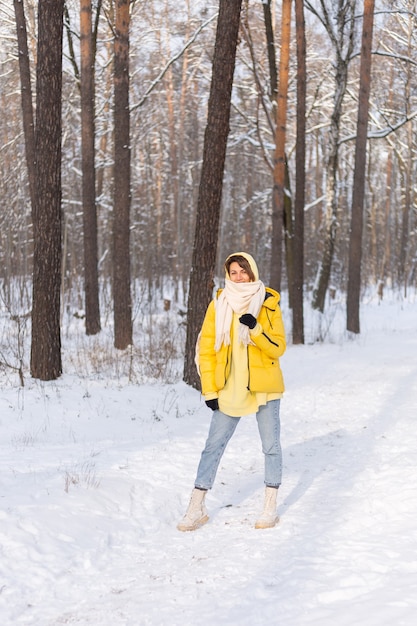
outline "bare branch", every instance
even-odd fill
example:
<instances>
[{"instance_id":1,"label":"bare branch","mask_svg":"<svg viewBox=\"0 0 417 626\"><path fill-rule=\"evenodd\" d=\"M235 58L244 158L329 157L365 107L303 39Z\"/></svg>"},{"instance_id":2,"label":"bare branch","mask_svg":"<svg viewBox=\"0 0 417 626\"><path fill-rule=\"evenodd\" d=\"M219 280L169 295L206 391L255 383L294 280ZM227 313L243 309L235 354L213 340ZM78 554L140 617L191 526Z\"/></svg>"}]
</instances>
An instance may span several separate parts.
<instances>
[{"instance_id":1,"label":"bare branch","mask_svg":"<svg viewBox=\"0 0 417 626\"><path fill-rule=\"evenodd\" d=\"M367 136L368 139L377 139L384 138L395 132L405 124L413 119L417 116L417 110L411 114L404 117L401 121L394 125L390 125L380 130L369 132ZM347 136L339 140L339 145L356 139L356 133Z\"/></svg>"},{"instance_id":2,"label":"bare branch","mask_svg":"<svg viewBox=\"0 0 417 626\"><path fill-rule=\"evenodd\" d=\"M202 24L198 28L193 35L186 43L180 51L169 60L165 66L158 75L152 82L139 102L135 104L130 107L130 111L133 111L141 107L146 101L149 96L157 85L162 79L166 73L173 63L179 59L189 47L193 44L197 37L203 29L215 19L216 19L219 13L216 13L212 16Z\"/></svg>"},{"instance_id":3,"label":"bare branch","mask_svg":"<svg viewBox=\"0 0 417 626\"><path fill-rule=\"evenodd\" d=\"M376 55L380 56L384 56L402 61L417 66L417 61L416 61L411 58L407 56L401 55L397 53L393 53L377 51L374 51L373 54Z\"/></svg>"}]
</instances>

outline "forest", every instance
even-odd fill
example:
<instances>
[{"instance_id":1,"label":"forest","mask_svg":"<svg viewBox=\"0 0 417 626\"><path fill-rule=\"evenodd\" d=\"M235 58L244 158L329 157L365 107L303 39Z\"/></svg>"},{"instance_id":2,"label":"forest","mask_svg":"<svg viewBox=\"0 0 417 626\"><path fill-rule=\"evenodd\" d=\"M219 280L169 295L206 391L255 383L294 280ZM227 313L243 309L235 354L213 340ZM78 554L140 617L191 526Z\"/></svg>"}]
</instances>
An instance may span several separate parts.
<instances>
[{"instance_id":1,"label":"forest","mask_svg":"<svg viewBox=\"0 0 417 626\"><path fill-rule=\"evenodd\" d=\"M370 288L383 298L385 288L405 294L417 283L416 137L417 91L417 9L415 0L223 0L209 3L198 0L13 0L0 0L0 151L0 273L2 318L32 320L31 375L46 380L61 375L61 338L64 316L85 318L87 334L98 334L103 326L114 324L115 347L123 350L132 344L132 324L141 305L171 307L188 317L185 381L196 383L189 369L197 331L213 288L223 277L222 262L231 251L248 250L257 260L264 281L287 293L296 316L287 332L294 342L304 342L302 307L313 307L322 314L330 298L350 296L353 311L347 330L360 331L355 304ZM213 93L224 93L228 66L231 94L216 108ZM210 101L213 129L224 112L221 140L210 134ZM224 164L220 151L224 139Z\"/></svg>"}]
</instances>

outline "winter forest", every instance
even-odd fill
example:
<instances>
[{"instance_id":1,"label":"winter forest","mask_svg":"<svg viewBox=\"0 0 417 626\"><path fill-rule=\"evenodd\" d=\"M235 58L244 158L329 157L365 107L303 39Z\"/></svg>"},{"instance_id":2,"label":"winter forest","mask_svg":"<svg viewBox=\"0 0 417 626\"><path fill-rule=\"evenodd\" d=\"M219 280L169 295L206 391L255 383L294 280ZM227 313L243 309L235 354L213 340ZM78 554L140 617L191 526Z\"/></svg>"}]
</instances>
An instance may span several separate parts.
<instances>
[{"instance_id":1,"label":"winter forest","mask_svg":"<svg viewBox=\"0 0 417 626\"><path fill-rule=\"evenodd\" d=\"M82 322L88 336L112 327L115 351L128 351L123 367L134 368L135 359L161 358L149 368L156 376L174 348L185 353L184 381L197 385L191 364L196 335L213 288L223 278L222 262L232 250L248 250L255 256L266 283L287 293L293 316L287 331L294 344L323 339L304 332L303 312L308 306L322 316L330 299L347 297L347 331L360 332L359 309L362 296L370 288L382 299L386 288L405 294L417 282L416 193L416 116L417 10L415 0L239 0L214 2L154 0L0 0L0 95L1 101L0 236L1 308L8 339L2 339L0 368L47 381L62 374L61 337ZM176 311L175 330L169 320L162 339L136 337L144 312ZM30 356L23 348L28 334L31 338Z\"/></svg>"},{"instance_id":2,"label":"winter forest","mask_svg":"<svg viewBox=\"0 0 417 626\"><path fill-rule=\"evenodd\" d=\"M417 399L417 80L417 0L0 0L0 621L3 626L214 626L413 626L417 610L417 433L415 422ZM209 301L225 283L224 260L238 251L254 255L262 282L278 292L288 347L280 360L286 388L279 413L284 477L278 488L275 527L257 527L264 491L264 452L255 415L244 415L220 461L215 486L207 492L208 522L194 532L179 532L212 416L202 392L195 364L196 342Z\"/></svg>"}]
</instances>

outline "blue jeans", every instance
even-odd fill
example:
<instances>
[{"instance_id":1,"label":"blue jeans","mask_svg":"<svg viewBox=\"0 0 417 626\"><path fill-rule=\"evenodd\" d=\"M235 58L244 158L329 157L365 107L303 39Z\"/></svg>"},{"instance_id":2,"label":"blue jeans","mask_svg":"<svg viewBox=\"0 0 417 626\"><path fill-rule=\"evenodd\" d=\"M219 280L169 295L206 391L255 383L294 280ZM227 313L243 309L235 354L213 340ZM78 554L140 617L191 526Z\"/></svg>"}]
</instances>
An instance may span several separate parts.
<instances>
[{"instance_id":1,"label":"blue jeans","mask_svg":"<svg viewBox=\"0 0 417 626\"><path fill-rule=\"evenodd\" d=\"M236 428L241 418L229 416L216 409L213 413L208 436L200 461L194 486L201 489L211 489L214 482L219 464L226 447ZM279 415L280 399L270 401L260 406L256 415L259 433L261 438L265 462L265 485L277 488L281 483L282 473L282 454L280 442L280 419Z\"/></svg>"}]
</instances>

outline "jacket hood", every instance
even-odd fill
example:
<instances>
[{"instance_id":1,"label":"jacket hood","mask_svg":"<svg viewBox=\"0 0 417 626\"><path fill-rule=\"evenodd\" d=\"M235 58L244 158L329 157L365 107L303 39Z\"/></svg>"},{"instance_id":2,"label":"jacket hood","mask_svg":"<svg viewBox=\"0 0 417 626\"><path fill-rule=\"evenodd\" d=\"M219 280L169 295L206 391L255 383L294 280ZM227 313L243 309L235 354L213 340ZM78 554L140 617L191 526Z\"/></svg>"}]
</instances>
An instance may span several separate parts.
<instances>
[{"instance_id":1,"label":"jacket hood","mask_svg":"<svg viewBox=\"0 0 417 626\"><path fill-rule=\"evenodd\" d=\"M227 262L227 261L230 257L238 255L243 257L248 261L253 273L255 277L255 281L259 281L259 273L257 265L253 257L249 254L245 252L234 252L228 256L225 262ZM226 272L226 278L230 280L230 277L227 271Z\"/></svg>"}]
</instances>

